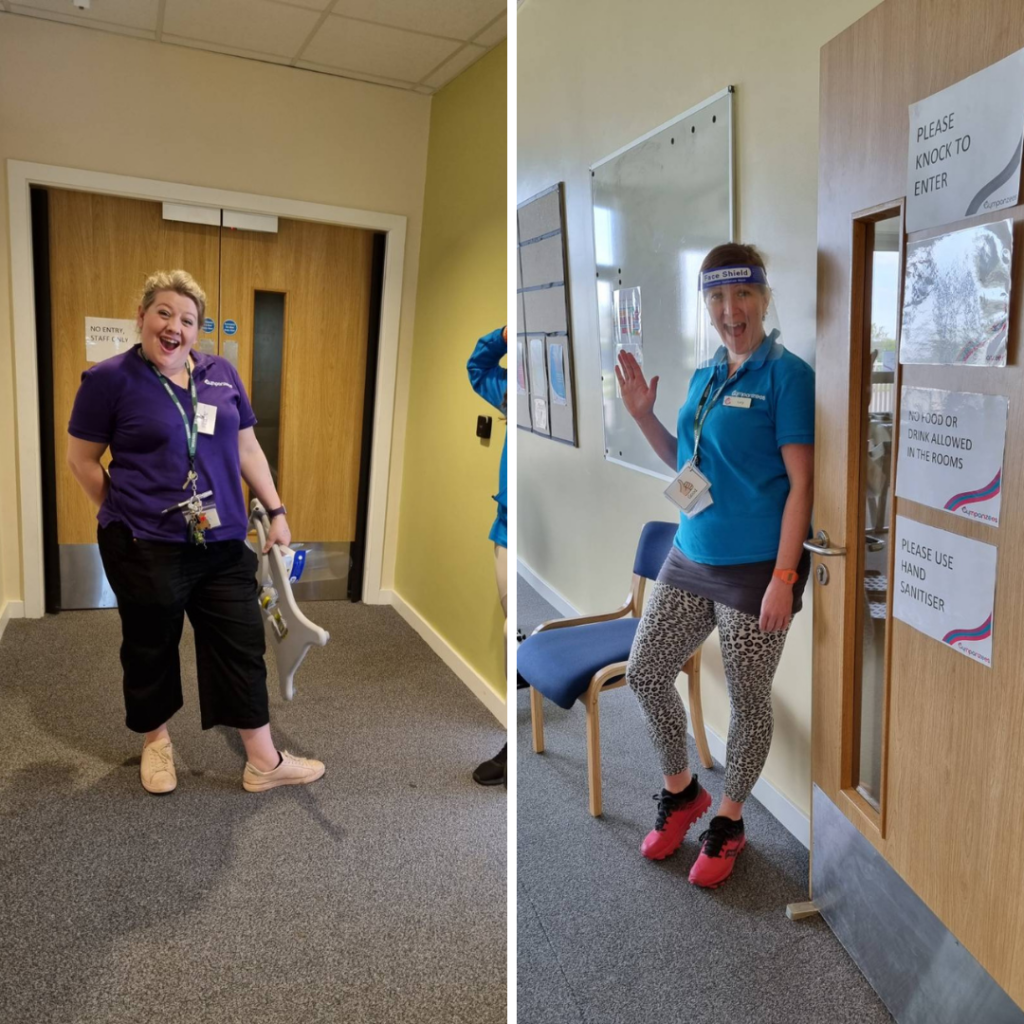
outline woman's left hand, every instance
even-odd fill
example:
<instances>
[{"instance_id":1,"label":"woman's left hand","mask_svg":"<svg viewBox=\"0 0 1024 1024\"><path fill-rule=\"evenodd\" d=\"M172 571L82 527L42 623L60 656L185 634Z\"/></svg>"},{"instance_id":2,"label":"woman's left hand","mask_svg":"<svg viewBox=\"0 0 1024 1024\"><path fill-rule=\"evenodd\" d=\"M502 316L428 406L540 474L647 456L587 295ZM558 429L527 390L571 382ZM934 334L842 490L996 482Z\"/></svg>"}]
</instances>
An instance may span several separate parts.
<instances>
[{"instance_id":1,"label":"woman's left hand","mask_svg":"<svg viewBox=\"0 0 1024 1024\"><path fill-rule=\"evenodd\" d=\"M263 550L264 554L268 553L271 547L274 543L285 547L290 545L291 535L285 515L279 515L270 520L270 528L266 543Z\"/></svg>"},{"instance_id":2,"label":"woman's left hand","mask_svg":"<svg viewBox=\"0 0 1024 1024\"><path fill-rule=\"evenodd\" d=\"M773 578L766 591L762 602L759 623L762 632L769 632L787 629L792 617L793 593L792 586L784 583L777 578Z\"/></svg>"}]
</instances>

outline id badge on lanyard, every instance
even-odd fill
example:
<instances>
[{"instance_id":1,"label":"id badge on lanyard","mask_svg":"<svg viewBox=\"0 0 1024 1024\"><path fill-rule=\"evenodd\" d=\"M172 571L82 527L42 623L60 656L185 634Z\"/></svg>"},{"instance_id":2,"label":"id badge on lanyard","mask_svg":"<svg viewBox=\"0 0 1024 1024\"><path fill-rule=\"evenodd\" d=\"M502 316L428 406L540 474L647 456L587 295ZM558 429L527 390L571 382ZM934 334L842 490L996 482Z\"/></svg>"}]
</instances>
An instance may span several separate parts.
<instances>
[{"instance_id":1,"label":"id badge on lanyard","mask_svg":"<svg viewBox=\"0 0 1024 1024\"><path fill-rule=\"evenodd\" d=\"M688 518L692 518L712 505L711 484L706 475L698 468L700 439L707 416L729 381L728 377L709 399L713 382L713 376L705 387L696 412L694 422L694 453L692 458L686 462L664 493Z\"/></svg>"},{"instance_id":2,"label":"id badge on lanyard","mask_svg":"<svg viewBox=\"0 0 1024 1024\"><path fill-rule=\"evenodd\" d=\"M139 349L140 355L156 375L180 413L185 429L189 460L189 471L181 490L186 490L191 486L192 496L163 511L168 513L176 509L181 511L186 523L189 541L196 546L206 547L205 531L221 525L215 505L211 502L205 504L204 499L212 497L213 491L198 492L198 474L195 467L198 433L213 434L215 428L216 408L198 402L196 386L190 363L186 363L188 371L189 387L193 408L193 421L191 425L181 404L167 380L157 367Z\"/></svg>"},{"instance_id":3,"label":"id badge on lanyard","mask_svg":"<svg viewBox=\"0 0 1024 1024\"><path fill-rule=\"evenodd\" d=\"M710 491L711 483L690 459L663 492L689 519L703 511L713 503Z\"/></svg>"}]
</instances>

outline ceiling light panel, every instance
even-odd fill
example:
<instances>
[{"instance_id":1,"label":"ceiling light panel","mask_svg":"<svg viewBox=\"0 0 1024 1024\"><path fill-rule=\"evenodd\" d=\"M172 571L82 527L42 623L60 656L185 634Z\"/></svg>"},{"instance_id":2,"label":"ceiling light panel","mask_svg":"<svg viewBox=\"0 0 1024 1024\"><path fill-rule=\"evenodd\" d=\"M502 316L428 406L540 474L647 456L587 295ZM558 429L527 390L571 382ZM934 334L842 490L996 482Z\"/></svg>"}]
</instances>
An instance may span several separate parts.
<instances>
[{"instance_id":1,"label":"ceiling light panel","mask_svg":"<svg viewBox=\"0 0 1024 1024\"><path fill-rule=\"evenodd\" d=\"M17 0L14 4L8 5L22 13L46 12L66 16L78 24L85 24L94 21L152 32L155 31L159 0L93 0L90 10L79 10L68 0Z\"/></svg>"},{"instance_id":2,"label":"ceiling light panel","mask_svg":"<svg viewBox=\"0 0 1024 1024\"><path fill-rule=\"evenodd\" d=\"M167 0L164 21L164 34L226 47L282 56L294 56L321 17L315 11L265 0Z\"/></svg>"},{"instance_id":3,"label":"ceiling light panel","mask_svg":"<svg viewBox=\"0 0 1024 1024\"><path fill-rule=\"evenodd\" d=\"M304 61L405 81L417 81L458 49L458 43L338 17L331 16L323 24L301 56Z\"/></svg>"},{"instance_id":4,"label":"ceiling light panel","mask_svg":"<svg viewBox=\"0 0 1024 1024\"><path fill-rule=\"evenodd\" d=\"M435 88L439 88L446 84L474 63L487 52L485 48L469 44L464 49L460 51L427 78L424 83Z\"/></svg>"},{"instance_id":5,"label":"ceiling light panel","mask_svg":"<svg viewBox=\"0 0 1024 1024\"><path fill-rule=\"evenodd\" d=\"M490 22L506 10L504 0L446 0L442 2L426 3L421 0L339 0L333 9L333 14L346 15L396 27L470 41Z\"/></svg>"}]
</instances>

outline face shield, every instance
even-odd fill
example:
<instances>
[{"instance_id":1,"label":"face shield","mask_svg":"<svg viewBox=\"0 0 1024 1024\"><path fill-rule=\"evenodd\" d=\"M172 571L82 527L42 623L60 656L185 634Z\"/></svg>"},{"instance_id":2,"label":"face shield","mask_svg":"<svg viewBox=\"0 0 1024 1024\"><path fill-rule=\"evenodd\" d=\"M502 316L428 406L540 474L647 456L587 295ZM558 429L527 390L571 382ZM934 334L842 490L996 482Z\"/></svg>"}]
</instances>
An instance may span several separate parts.
<instances>
[{"instance_id":1,"label":"face shield","mask_svg":"<svg viewBox=\"0 0 1024 1024\"><path fill-rule=\"evenodd\" d=\"M758 348L767 335L779 334L779 326L772 295L764 269L753 265L736 265L703 271L699 283L701 301L698 308L698 322L696 332L696 367L705 367L717 359L724 345L733 355L745 358Z\"/></svg>"}]
</instances>

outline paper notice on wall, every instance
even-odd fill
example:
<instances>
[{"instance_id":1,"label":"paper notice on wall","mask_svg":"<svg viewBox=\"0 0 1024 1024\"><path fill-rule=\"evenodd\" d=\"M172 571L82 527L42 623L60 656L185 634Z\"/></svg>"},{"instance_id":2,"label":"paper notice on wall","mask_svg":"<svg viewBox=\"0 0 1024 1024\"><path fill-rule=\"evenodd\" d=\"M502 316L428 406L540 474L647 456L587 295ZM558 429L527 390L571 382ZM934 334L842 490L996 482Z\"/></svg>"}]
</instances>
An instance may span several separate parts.
<instances>
[{"instance_id":1,"label":"paper notice on wall","mask_svg":"<svg viewBox=\"0 0 1024 1024\"><path fill-rule=\"evenodd\" d=\"M530 390L534 396L546 396L547 392L546 358L545 351L545 337L529 337L529 358Z\"/></svg>"},{"instance_id":2,"label":"paper notice on wall","mask_svg":"<svg viewBox=\"0 0 1024 1024\"><path fill-rule=\"evenodd\" d=\"M136 320L85 317L85 345L87 362L98 363L128 350L137 342Z\"/></svg>"},{"instance_id":3,"label":"paper notice on wall","mask_svg":"<svg viewBox=\"0 0 1024 1024\"><path fill-rule=\"evenodd\" d=\"M532 425L534 430L540 432L545 433L549 433L548 420L548 412L546 399L540 398L534 398L533 403L533 410Z\"/></svg>"},{"instance_id":4,"label":"paper notice on wall","mask_svg":"<svg viewBox=\"0 0 1024 1024\"><path fill-rule=\"evenodd\" d=\"M1001 480L1007 424L1008 400L1005 396L944 391L903 386L901 394L900 437L896 487L897 495L953 514L995 526L999 525L1001 501Z\"/></svg>"},{"instance_id":5,"label":"paper notice on wall","mask_svg":"<svg viewBox=\"0 0 1024 1024\"><path fill-rule=\"evenodd\" d=\"M526 343L525 339L519 338L517 341L517 393L526 394L528 390Z\"/></svg>"},{"instance_id":6,"label":"paper notice on wall","mask_svg":"<svg viewBox=\"0 0 1024 1024\"><path fill-rule=\"evenodd\" d=\"M994 546L921 524L902 516L897 516L894 574L893 617L991 668L997 550Z\"/></svg>"},{"instance_id":7,"label":"paper notice on wall","mask_svg":"<svg viewBox=\"0 0 1024 1024\"><path fill-rule=\"evenodd\" d=\"M549 375L552 404L563 406L567 404L565 379L564 356L564 344L551 343L548 349Z\"/></svg>"},{"instance_id":8,"label":"paper notice on wall","mask_svg":"<svg viewBox=\"0 0 1024 1024\"><path fill-rule=\"evenodd\" d=\"M908 245L900 349L900 363L957 365L1006 366L1012 249L1012 220L1007 219L948 233Z\"/></svg>"},{"instance_id":9,"label":"paper notice on wall","mask_svg":"<svg viewBox=\"0 0 1024 1024\"><path fill-rule=\"evenodd\" d=\"M633 346L642 349L641 288L637 287L621 288L614 291L613 299L617 318L617 344Z\"/></svg>"}]
</instances>

